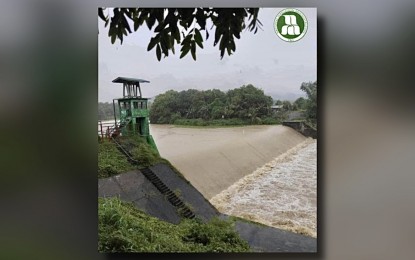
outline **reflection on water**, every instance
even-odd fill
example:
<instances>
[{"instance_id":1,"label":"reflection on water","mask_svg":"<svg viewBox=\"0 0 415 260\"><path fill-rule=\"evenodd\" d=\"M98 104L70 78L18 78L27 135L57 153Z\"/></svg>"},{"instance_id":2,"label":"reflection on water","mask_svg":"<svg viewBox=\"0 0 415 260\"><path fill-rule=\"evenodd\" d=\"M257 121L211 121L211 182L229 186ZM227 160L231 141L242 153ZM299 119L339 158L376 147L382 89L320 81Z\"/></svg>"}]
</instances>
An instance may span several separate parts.
<instances>
[{"instance_id":1,"label":"reflection on water","mask_svg":"<svg viewBox=\"0 0 415 260\"><path fill-rule=\"evenodd\" d=\"M244 218L275 227L315 237L317 236L316 227L316 209L317 173L317 141L312 139L306 140L257 170L253 173L243 178L224 191L213 197L210 202L223 213Z\"/></svg>"}]
</instances>

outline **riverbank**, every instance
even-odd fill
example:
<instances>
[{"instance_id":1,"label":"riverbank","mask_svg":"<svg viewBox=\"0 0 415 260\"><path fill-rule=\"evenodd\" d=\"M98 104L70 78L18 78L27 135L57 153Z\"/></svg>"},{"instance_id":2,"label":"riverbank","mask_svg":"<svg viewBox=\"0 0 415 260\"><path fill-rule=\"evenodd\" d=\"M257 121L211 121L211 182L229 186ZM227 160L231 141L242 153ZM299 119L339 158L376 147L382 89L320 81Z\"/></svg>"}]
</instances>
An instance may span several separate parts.
<instances>
[{"instance_id":1,"label":"riverbank","mask_svg":"<svg viewBox=\"0 0 415 260\"><path fill-rule=\"evenodd\" d=\"M274 118L270 117L265 117L267 118L257 118L253 120L239 119L235 118L231 119L217 119L213 120L193 119L178 119L174 121L173 125L182 126L219 126L217 127L226 126L237 126L260 125L271 125L280 124L282 123L278 120Z\"/></svg>"}]
</instances>

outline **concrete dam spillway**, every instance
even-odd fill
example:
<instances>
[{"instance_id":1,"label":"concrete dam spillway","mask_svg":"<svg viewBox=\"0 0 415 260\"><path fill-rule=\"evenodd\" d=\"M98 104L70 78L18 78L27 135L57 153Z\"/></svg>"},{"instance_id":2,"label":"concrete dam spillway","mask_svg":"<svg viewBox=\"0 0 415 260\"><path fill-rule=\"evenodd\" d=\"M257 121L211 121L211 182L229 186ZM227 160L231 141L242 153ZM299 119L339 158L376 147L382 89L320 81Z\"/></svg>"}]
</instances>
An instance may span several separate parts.
<instances>
[{"instance_id":1,"label":"concrete dam spillway","mask_svg":"<svg viewBox=\"0 0 415 260\"><path fill-rule=\"evenodd\" d=\"M316 221L317 165L316 153L317 141L310 138L305 137L291 128L279 125L267 126L251 126L224 128L190 128L167 125L150 125L151 131L160 151L161 156L169 160L199 192L215 206L220 212L259 222L267 225L316 237Z\"/></svg>"},{"instance_id":2,"label":"concrete dam spillway","mask_svg":"<svg viewBox=\"0 0 415 260\"><path fill-rule=\"evenodd\" d=\"M159 149L161 156L169 160L185 177L189 181L209 200L214 196L226 189L240 179L249 174L307 139L307 138L290 128L278 125L276 126L254 126L223 128L184 128L167 125L151 125L151 131Z\"/></svg>"},{"instance_id":3,"label":"concrete dam spillway","mask_svg":"<svg viewBox=\"0 0 415 260\"><path fill-rule=\"evenodd\" d=\"M244 177L220 193L213 197L210 201L220 212L254 221L270 226L314 237L317 237L317 218L316 214L317 204L316 190L317 178L317 164L316 157L317 141L312 139L308 139L294 147L258 169L253 173Z\"/></svg>"}]
</instances>

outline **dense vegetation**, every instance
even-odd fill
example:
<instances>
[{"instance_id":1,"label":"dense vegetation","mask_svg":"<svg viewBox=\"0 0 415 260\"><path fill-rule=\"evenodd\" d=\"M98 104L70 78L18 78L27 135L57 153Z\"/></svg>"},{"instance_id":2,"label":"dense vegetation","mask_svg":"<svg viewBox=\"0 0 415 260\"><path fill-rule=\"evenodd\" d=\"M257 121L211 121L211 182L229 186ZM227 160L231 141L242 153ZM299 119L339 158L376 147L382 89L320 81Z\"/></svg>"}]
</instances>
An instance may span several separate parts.
<instances>
[{"instance_id":1,"label":"dense vegetation","mask_svg":"<svg viewBox=\"0 0 415 260\"><path fill-rule=\"evenodd\" d=\"M159 162L163 162L167 163L167 161L160 157L158 153L147 143L145 139L139 136L121 136L116 139L125 148L130 152L133 158L138 161L139 165L135 166L129 163L125 156L117 148L115 143L106 139L102 139L98 144L98 178L105 178L131 170L137 168L144 168L155 164Z\"/></svg>"},{"instance_id":2,"label":"dense vegetation","mask_svg":"<svg viewBox=\"0 0 415 260\"><path fill-rule=\"evenodd\" d=\"M211 125L211 124L222 125L257 124L266 124L279 123L276 119L271 117L272 115L271 106L273 102L272 98L264 94L263 90L257 88L252 85L248 85L225 92L217 89L203 91L192 89L179 92L170 90L163 94L156 96L150 111L150 123L168 124Z\"/></svg>"},{"instance_id":3,"label":"dense vegetation","mask_svg":"<svg viewBox=\"0 0 415 260\"><path fill-rule=\"evenodd\" d=\"M246 241L242 240L233 228L233 222L214 219L207 223L203 223L199 220L191 220L185 219L178 225L171 224L150 216L140 211L131 203L122 202L117 198L99 198L98 204L99 230L99 237L98 246L100 252L246 252L250 250ZM99 141L98 162L98 178L104 178L131 170L137 167L130 164L122 153L116 148L116 144L109 140L103 139ZM138 136L131 137L118 137L117 141L123 145L139 163L139 167L144 167L160 162L169 163L158 155L144 139Z\"/></svg>"},{"instance_id":4,"label":"dense vegetation","mask_svg":"<svg viewBox=\"0 0 415 260\"><path fill-rule=\"evenodd\" d=\"M104 178L108 177L128 171L134 169L135 167L129 163L124 155L119 151L117 149L115 145L112 141L106 140L105 139L98 143L98 178Z\"/></svg>"},{"instance_id":5,"label":"dense vegetation","mask_svg":"<svg viewBox=\"0 0 415 260\"><path fill-rule=\"evenodd\" d=\"M277 100L275 101L275 105L282 105L282 107L281 111L301 111L305 109L306 99L305 99L302 97L301 97L292 102L288 100Z\"/></svg>"},{"instance_id":6,"label":"dense vegetation","mask_svg":"<svg viewBox=\"0 0 415 260\"><path fill-rule=\"evenodd\" d=\"M195 61L197 48L203 48L204 38L208 40L210 30L214 37L213 45L219 47L221 59L223 58L226 52L229 56L236 51L236 44L235 39L241 39L241 32L246 29L255 33L262 25L258 18L259 8L112 8L98 8L98 15L108 29L108 35L114 44L117 38L123 44L123 38L145 26L150 30L154 32L154 36L150 39L146 51L155 50L157 58L160 62L162 53L166 57L170 54L175 54L175 47L177 43L180 48L180 59L190 53ZM213 34L212 28L216 28ZM212 26L207 26L210 22ZM201 35L205 33L205 38Z\"/></svg>"},{"instance_id":7,"label":"dense vegetation","mask_svg":"<svg viewBox=\"0 0 415 260\"><path fill-rule=\"evenodd\" d=\"M294 118L297 120L304 120L308 122L312 126L317 129L317 81L313 82L306 82L302 83L300 89L306 93L307 97L305 98L301 97L293 102L286 100L280 101L282 100L276 100L275 105L283 106L276 114L278 117L283 119L286 118L289 113L293 111L300 112L300 117Z\"/></svg>"},{"instance_id":8,"label":"dense vegetation","mask_svg":"<svg viewBox=\"0 0 415 260\"><path fill-rule=\"evenodd\" d=\"M112 103L104 102L99 102L98 105L98 120L105 120L114 119L114 110L113 105ZM116 104L116 112L118 115L118 107Z\"/></svg>"},{"instance_id":9,"label":"dense vegetation","mask_svg":"<svg viewBox=\"0 0 415 260\"><path fill-rule=\"evenodd\" d=\"M118 198L99 198L98 204L99 226L99 235L98 246L99 252L245 252L249 251L249 246L246 241L242 240L234 230L232 222L215 219L206 224L196 220L189 220L185 219L178 225L171 224L150 216L138 210L130 203L121 202Z\"/></svg>"},{"instance_id":10,"label":"dense vegetation","mask_svg":"<svg viewBox=\"0 0 415 260\"><path fill-rule=\"evenodd\" d=\"M317 123L317 81L314 82L302 83L301 88L301 90L305 92L307 96L307 98L305 104L305 108L307 120L311 122L315 127Z\"/></svg>"},{"instance_id":11,"label":"dense vegetation","mask_svg":"<svg viewBox=\"0 0 415 260\"><path fill-rule=\"evenodd\" d=\"M118 136L117 140L132 156L138 163L138 168L142 168L146 167L151 166L159 162L165 162L166 160L160 157L156 150L153 149L147 142L145 138L137 135L130 136Z\"/></svg>"}]
</instances>

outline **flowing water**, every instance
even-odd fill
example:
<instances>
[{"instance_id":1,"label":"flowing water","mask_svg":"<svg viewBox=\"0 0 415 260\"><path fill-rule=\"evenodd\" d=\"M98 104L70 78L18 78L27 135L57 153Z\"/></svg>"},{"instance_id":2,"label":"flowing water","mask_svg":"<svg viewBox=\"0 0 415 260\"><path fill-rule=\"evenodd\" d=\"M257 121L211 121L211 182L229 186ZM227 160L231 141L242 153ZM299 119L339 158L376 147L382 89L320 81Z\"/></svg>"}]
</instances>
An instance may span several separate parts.
<instances>
[{"instance_id":1,"label":"flowing water","mask_svg":"<svg viewBox=\"0 0 415 260\"><path fill-rule=\"evenodd\" d=\"M317 141L305 137L289 127L279 125L269 126L252 126L228 128L185 128L168 125L150 125L151 132L162 157L168 159L199 192L223 213L248 219L268 225L316 237L316 202L317 172L316 159Z\"/></svg>"},{"instance_id":2,"label":"flowing water","mask_svg":"<svg viewBox=\"0 0 415 260\"><path fill-rule=\"evenodd\" d=\"M210 201L219 211L226 214L240 217L275 227L315 237L317 237L316 227L317 189L317 141L312 139L307 139L257 170L241 179L222 192L213 197Z\"/></svg>"}]
</instances>

